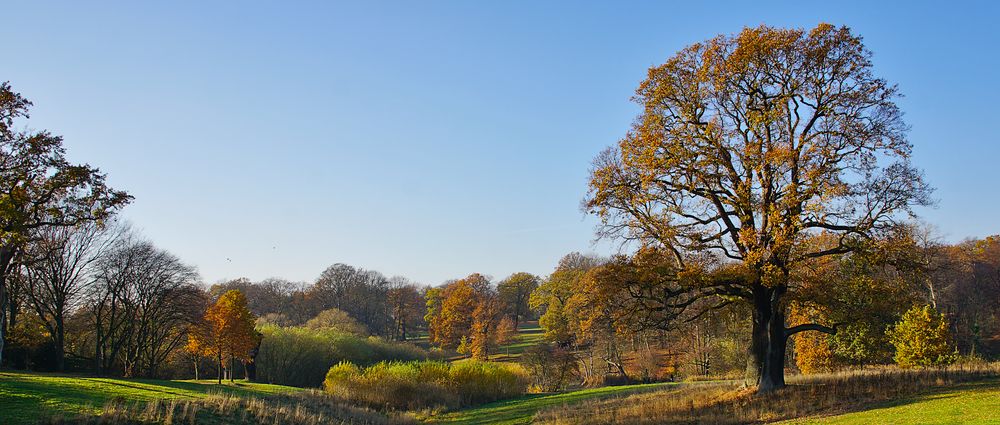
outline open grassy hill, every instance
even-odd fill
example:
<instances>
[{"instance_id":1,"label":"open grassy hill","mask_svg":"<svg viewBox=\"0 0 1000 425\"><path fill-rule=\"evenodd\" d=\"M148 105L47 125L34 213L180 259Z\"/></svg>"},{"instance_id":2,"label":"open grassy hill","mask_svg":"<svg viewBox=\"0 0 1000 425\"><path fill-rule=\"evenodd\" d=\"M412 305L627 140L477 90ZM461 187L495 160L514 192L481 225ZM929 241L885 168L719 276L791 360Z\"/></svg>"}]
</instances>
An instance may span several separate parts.
<instances>
[{"instance_id":1,"label":"open grassy hill","mask_svg":"<svg viewBox=\"0 0 1000 425\"><path fill-rule=\"evenodd\" d=\"M25 372L0 371L0 424L25 424L34 423L44 416L63 416L68 417L84 414L98 414L109 401L116 399L137 402L146 402L158 399L195 399L214 394L226 394L240 396L254 395L259 396L297 392L302 389L275 385L240 382L218 385L213 381L170 381L162 380L97 378Z\"/></svg>"}]
</instances>

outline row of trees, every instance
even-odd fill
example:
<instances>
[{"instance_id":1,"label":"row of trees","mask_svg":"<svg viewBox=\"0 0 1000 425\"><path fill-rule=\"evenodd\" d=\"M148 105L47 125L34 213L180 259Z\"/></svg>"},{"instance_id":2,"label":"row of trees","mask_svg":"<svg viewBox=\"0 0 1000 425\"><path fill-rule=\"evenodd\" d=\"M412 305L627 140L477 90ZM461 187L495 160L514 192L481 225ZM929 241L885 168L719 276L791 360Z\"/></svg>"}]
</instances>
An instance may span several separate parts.
<instances>
[{"instance_id":1,"label":"row of trees","mask_svg":"<svg viewBox=\"0 0 1000 425\"><path fill-rule=\"evenodd\" d=\"M885 238L874 239L849 254L826 257L796 272L792 285L796 296L789 297L786 327L793 328L823 321L836 329L836 333L798 332L789 335L790 356L782 364L805 373L828 372L839 368L895 363L908 367L952 362L961 356L994 359L1000 354L1000 286L996 285L1000 270L1000 238L994 237L951 244L935 242L926 226L900 225ZM531 294L531 305L541 313L539 323L552 347L526 356L540 375L557 371L586 383L600 383L612 379L663 379L678 375L730 375L745 369L752 317L750 307L736 297L710 296L679 298L668 291L688 290L677 285L669 254L646 248L633 255L604 258L573 253L563 258L553 273ZM811 243L828 244L821 235Z\"/></svg>"},{"instance_id":2,"label":"row of trees","mask_svg":"<svg viewBox=\"0 0 1000 425\"><path fill-rule=\"evenodd\" d=\"M6 330L13 344L7 347L8 363L18 367L39 366L65 371L67 354L77 361L77 368L84 368L83 361L97 374L116 373L126 376L157 376L161 367L186 341L188 327L202 316L209 299L198 283L198 275L192 267L140 237L126 226L115 223L89 223L40 232L39 238L26 245L7 283L8 300Z\"/></svg>"},{"instance_id":3,"label":"row of trees","mask_svg":"<svg viewBox=\"0 0 1000 425\"><path fill-rule=\"evenodd\" d=\"M335 264L323 271L313 284L309 285L273 278L255 282L242 278L214 285L209 290L216 297L229 290L238 290L245 294L251 312L269 322L285 326L303 324L325 310L335 309L345 313L362 325L367 333L401 341L412 337L423 328L423 287L402 277L388 278L376 271L362 269L343 264Z\"/></svg>"}]
</instances>

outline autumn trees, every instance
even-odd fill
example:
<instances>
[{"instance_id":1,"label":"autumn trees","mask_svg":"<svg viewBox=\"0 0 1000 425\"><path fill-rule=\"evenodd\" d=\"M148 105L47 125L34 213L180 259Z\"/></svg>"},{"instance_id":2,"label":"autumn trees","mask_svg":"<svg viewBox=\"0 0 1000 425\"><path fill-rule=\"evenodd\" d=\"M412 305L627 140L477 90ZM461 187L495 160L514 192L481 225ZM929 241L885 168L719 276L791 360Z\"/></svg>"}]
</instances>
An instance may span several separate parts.
<instances>
[{"instance_id":1,"label":"autumn trees","mask_svg":"<svg viewBox=\"0 0 1000 425\"><path fill-rule=\"evenodd\" d=\"M484 275L475 273L462 279L447 282L442 286L428 289L425 294L426 318L430 342L441 347L452 348L478 359L487 359L504 340L510 340L516 331L516 321L532 315L525 305L531 293L526 290L534 286L538 278L526 273L515 273L496 286ZM509 302L523 304L513 306Z\"/></svg>"},{"instance_id":2,"label":"autumn trees","mask_svg":"<svg viewBox=\"0 0 1000 425\"><path fill-rule=\"evenodd\" d=\"M848 28L822 24L811 30L758 27L687 46L662 65L652 67L634 96L643 109L632 128L617 146L604 151L595 161L585 208L602 218L601 236L621 238L664 253L672 261L664 283L674 288L663 292L661 306L683 311L698 305L697 299L739 300L752 306L752 333L747 374L763 393L783 386L786 339L803 331L836 332L835 328L821 323L786 324L788 297L796 292L795 272L807 262L854 251L859 242L889 228L913 206L929 203L927 186L909 160L911 147L905 136L907 127L895 102L899 89L873 73L871 53ZM833 244L817 246L803 242L817 234L828 234Z\"/></svg>"},{"instance_id":3,"label":"autumn trees","mask_svg":"<svg viewBox=\"0 0 1000 425\"><path fill-rule=\"evenodd\" d=\"M238 359L247 362L252 361L251 354L259 343L259 337L255 329L255 316L248 310L246 297L238 290L230 290L221 295L216 303L208 308L202 321L193 327L188 335L187 351L216 359L218 366L218 384L222 383L224 370L228 371L229 379L234 380L233 371L234 361ZM226 359L230 360L228 368L224 363Z\"/></svg>"}]
</instances>

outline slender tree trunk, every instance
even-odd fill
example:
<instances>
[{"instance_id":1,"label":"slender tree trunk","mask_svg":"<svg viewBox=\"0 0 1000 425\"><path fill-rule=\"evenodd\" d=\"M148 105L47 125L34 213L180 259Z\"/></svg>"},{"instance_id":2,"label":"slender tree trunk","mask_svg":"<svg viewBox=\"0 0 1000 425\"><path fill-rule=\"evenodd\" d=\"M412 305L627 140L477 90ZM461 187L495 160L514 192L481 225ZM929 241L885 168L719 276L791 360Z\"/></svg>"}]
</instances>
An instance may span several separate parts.
<instances>
[{"instance_id":1,"label":"slender tree trunk","mask_svg":"<svg viewBox=\"0 0 1000 425\"><path fill-rule=\"evenodd\" d=\"M3 363L3 354L5 339L5 325L7 321L6 313L8 305L7 286L7 280L11 263L15 255L15 248L8 245L0 247L0 367Z\"/></svg>"},{"instance_id":2,"label":"slender tree trunk","mask_svg":"<svg viewBox=\"0 0 1000 425\"><path fill-rule=\"evenodd\" d=\"M63 317L58 317L56 320L56 335L57 363L57 370L61 372L65 372L65 329Z\"/></svg>"},{"instance_id":3,"label":"slender tree trunk","mask_svg":"<svg viewBox=\"0 0 1000 425\"><path fill-rule=\"evenodd\" d=\"M199 374L198 359L193 360L194 366L195 381L199 380Z\"/></svg>"},{"instance_id":4,"label":"slender tree trunk","mask_svg":"<svg viewBox=\"0 0 1000 425\"><path fill-rule=\"evenodd\" d=\"M222 383L224 366L223 368L223 360L221 351L220 351L217 358L218 362L218 384L221 385Z\"/></svg>"},{"instance_id":5,"label":"slender tree trunk","mask_svg":"<svg viewBox=\"0 0 1000 425\"><path fill-rule=\"evenodd\" d=\"M101 325L98 323L96 330L95 357L95 373L98 377L102 375L102 361L103 333Z\"/></svg>"},{"instance_id":6,"label":"slender tree trunk","mask_svg":"<svg viewBox=\"0 0 1000 425\"><path fill-rule=\"evenodd\" d=\"M6 315L8 302L7 298L5 277L0 275L0 366L2 366L5 333L7 323L7 319Z\"/></svg>"}]
</instances>

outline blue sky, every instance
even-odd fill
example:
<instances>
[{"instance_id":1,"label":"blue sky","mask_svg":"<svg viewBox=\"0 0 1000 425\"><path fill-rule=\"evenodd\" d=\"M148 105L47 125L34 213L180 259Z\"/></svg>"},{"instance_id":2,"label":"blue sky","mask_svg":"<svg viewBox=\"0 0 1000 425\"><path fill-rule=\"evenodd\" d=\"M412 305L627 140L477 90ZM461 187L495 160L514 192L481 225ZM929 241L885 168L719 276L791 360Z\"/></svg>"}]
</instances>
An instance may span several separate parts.
<instances>
[{"instance_id":1,"label":"blue sky","mask_svg":"<svg viewBox=\"0 0 1000 425\"><path fill-rule=\"evenodd\" d=\"M996 2L878 5L863 2L557 2L553 1L451 2L74 2L3 2L1 78L36 103L29 126L64 135L70 159L102 167L114 185L130 191L137 200L122 213L152 240L198 268L206 282L243 276L255 279L276 276L311 282L327 265L342 262L432 284L478 271L499 278L520 270L546 275L568 251L613 252L611 244L592 244L594 220L579 212L592 156L624 134L638 108L628 100L648 69L688 44L757 24L809 28L820 22L851 26L874 52L877 74L900 85L916 161L937 191L938 207L920 212L948 241L1000 233L995 221L1000 202L995 178L1000 141L994 126L1000 92Z\"/></svg>"}]
</instances>

